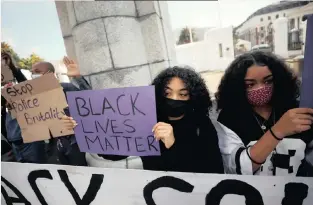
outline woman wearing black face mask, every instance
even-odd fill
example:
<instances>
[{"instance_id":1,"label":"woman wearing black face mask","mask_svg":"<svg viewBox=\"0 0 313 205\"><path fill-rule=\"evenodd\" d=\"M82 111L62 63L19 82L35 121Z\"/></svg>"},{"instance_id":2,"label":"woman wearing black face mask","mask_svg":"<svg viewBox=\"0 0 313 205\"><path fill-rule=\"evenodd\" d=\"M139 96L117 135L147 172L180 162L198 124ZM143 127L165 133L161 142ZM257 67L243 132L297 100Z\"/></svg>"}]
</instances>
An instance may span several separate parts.
<instances>
[{"instance_id":1,"label":"woman wearing black face mask","mask_svg":"<svg viewBox=\"0 0 313 205\"><path fill-rule=\"evenodd\" d=\"M144 169L154 170L187 172L210 173L224 173L222 158L219 148L217 132L208 115L209 110L212 105L207 88L203 80L197 73L190 69L186 68L173 67L165 70L158 75L151 84L155 86L156 96L158 123L152 128L156 139L160 141L161 153L161 157L142 157Z\"/></svg>"},{"instance_id":2,"label":"woman wearing black face mask","mask_svg":"<svg viewBox=\"0 0 313 205\"><path fill-rule=\"evenodd\" d=\"M231 131L224 126L209 118L209 110L212 105L209 94L203 79L193 70L186 68L175 67L169 68L163 71L156 77L152 83L155 87L158 123L152 128L155 138L160 141L161 156L151 156L141 157L143 164L143 168L147 170L189 172L204 173L224 173L223 160L225 161L226 166L230 166L230 170L232 165L229 151L234 147L243 146L238 137ZM76 122L72 119L65 117L64 122L69 129L74 129ZM125 159L127 157L119 156L100 155L105 159L113 161Z\"/></svg>"}]
</instances>

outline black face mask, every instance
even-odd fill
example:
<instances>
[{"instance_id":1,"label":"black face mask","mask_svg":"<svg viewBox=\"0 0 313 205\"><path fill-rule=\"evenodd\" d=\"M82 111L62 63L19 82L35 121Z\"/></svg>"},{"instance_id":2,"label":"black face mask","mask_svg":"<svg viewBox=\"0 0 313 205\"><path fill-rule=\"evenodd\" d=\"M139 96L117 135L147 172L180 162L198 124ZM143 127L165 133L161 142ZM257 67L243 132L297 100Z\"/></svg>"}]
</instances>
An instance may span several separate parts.
<instances>
[{"instance_id":1,"label":"black face mask","mask_svg":"<svg viewBox=\"0 0 313 205\"><path fill-rule=\"evenodd\" d=\"M167 115L167 116L172 117L179 117L185 114L190 110L190 100L185 101L181 100L174 100L166 98L165 99L165 111Z\"/></svg>"}]
</instances>

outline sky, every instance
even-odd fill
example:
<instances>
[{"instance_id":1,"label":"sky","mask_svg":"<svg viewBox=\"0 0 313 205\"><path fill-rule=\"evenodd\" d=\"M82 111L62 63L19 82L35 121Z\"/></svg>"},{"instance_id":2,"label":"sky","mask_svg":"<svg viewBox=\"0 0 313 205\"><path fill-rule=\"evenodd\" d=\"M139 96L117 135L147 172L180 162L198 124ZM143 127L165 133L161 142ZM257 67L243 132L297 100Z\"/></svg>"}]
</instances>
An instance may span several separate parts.
<instances>
[{"instance_id":1,"label":"sky","mask_svg":"<svg viewBox=\"0 0 313 205\"><path fill-rule=\"evenodd\" d=\"M27 57L34 52L48 61L55 60L60 60L66 53L63 41L55 4L53 1L10 1L2 0L1 5L1 41L7 41L19 55L21 57ZM224 27L232 25L236 26L243 22L248 16L258 9L280 0L221 0L217 1L168 1L168 7L172 29L188 26L193 27Z\"/></svg>"}]
</instances>

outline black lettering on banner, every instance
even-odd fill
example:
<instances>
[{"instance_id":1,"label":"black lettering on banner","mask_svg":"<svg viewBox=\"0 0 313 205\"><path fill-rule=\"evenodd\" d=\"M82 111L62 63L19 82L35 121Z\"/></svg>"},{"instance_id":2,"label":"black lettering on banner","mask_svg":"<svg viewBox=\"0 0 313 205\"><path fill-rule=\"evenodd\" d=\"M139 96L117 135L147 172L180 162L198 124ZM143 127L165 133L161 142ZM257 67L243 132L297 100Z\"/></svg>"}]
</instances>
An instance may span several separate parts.
<instances>
[{"instance_id":1,"label":"black lettering on banner","mask_svg":"<svg viewBox=\"0 0 313 205\"><path fill-rule=\"evenodd\" d=\"M86 107L84 106L86 106L86 102L84 98L79 97L75 97L76 107L77 110L79 115L82 117L88 116L90 114L90 110ZM81 112L81 109L85 109L86 111L86 113L85 114ZM77 101L80 100L80 102L83 102L83 105L79 105L81 104Z\"/></svg>"},{"instance_id":2,"label":"black lettering on banner","mask_svg":"<svg viewBox=\"0 0 313 205\"><path fill-rule=\"evenodd\" d=\"M307 185L303 183L287 183L285 186L285 196L283 199L281 204L284 205L302 205L305 198L307 197L308 193L308 185Z\"/></svg>"},{"instance_id":3,"label":"black lettering on banner","mask_svg":"<svg viewBox=\"0 0 313 205\"><path fill-rule=\"evenodd\" d=\"M144 145L141 144L138 144L137 139L142 139L142 137L135 137L135 143L137 152L145 152L145 150L139 150L139 147Z\"/></svg>"},{"instance_id":4,"label":"black lettering on banner","mask_svg":"<svg viewBox=\"0 0 313 205\"><path fill-rule=\"evenodd\" d=\"M151 135L147 137L148 145L150 151L151 151L151 147L152 147L156 150L154 151L158 151L158 150L153 144L155 140L154 136ZM152 139L152 141L148 140L151 139Z\"/></svg>"},{"instance_id":5,"label":"black lettering on banner","mask_svg":"<svg viewBox=\"0 0 313 205\"><path fill-rule=\"evenodd\" d=\"M101 113L94 113L93 110L90 98L89 99L89 103L92 115L101 115Z\"/></svg>"},{"instance_id":6,"label":"black lettering on banner","mask_svg":"<svg viewBox=\"0 0 313 205\"><path fill-rule=\"evenodd\" d=\"M112 107L110 103L107 99L105 96L103 100L103 106L102 113L103 115L106 109L110 109L114 112L112 113L115 113L115 111L113 107ZM106 105L107 104L110 106L106 107Z\"/></svg>"},{"instance_id":7,"label":"black lettering on banner","mask_svg":"<svg viewBox=\"0 0 313 205\"><path fill-rule=\"evenodd\" d=\"M1 188L1 192L4 199L7 205L12 205L16 203L21 203L27 205L31 205L31 204L17 188L2 176L1 175L1 180L6 186L12 190L18 198L8 196L8 195L4 187L2 185Z\"/></svg>"},{"instance_id":8,"label":"black lettering on banner","mask_svg":"<svg viewBox=\"0 0 313 205\"><path fill-rule=\"evenodd\" d=\"M123 95L118 96L116 101L118 102L116 102L118 111L120 115L125 116L131 115L130 114L130 112L126 114L121 113L121 111L119 105L119 100L121 97L125 97L125 94L121 94Z\"/></svg>"},{"instance_id":9,"label":"black lettering on banner","mask_svg":"<svg viewBox=\"0 0 313 205\"><path fill-rule=\"evenodd\" d=\"M220 182L214 187L211 190L206 196L205 203L207 205L219 205L222 199L225 195L230 194L243 195L246 199L246 205L264 205L263 199L262 196L258 190L252 186L245 182L237 180L231 179L227 179Z\"/></svg>"},{"instance_id":10,"label":"black lettering on banner","mask_svg":"<svg viewBox=\"0 0 313 205\"><path fill-rule=\"evenodd\" d=\"M30 172L28 176L28 181L33 190L41 204L44 205L48 205L45 199L41 193L36 183L36 180L39 178L43 178L52 180L53 178L51 174L48 170L35 170L31 172Z\"/></svg>"},{"instance_id":11,"label":"black lettering on banner","mask_svg":"<svg viewBox=\"0 0 313 205\"><path fill-rule=\"evenodd\" d=\"M131 97L131 103L133 114L134 116L135 114L135 110L136 110L143 115L147 115L146 114L137 108L135 104L136 104L137 99L139 95L139 94L138 92L135 98L135 100L133 100L132 94Z\"/></svg>"},{"instance_id":12,"label":"black lettering on banner","mask_svg":"<svg viewBox=\"0 0 313 205\"><path fill-rule=\"evenodd\" d=\"M125 119L127 120L124 120L123 124L127 127L131 128L133 130L130 131L126 130L127 133L132 133L136 132L136 129L132 126L128 124L125 123L132 120L128 119Z\"/></svg>"},{"instance_id":13,"label":"black lettering on banner","mask_svg":"<svg viewBox=\"0 0 313 205\"><path fill-rule=\"evenodd\" d=\"M159 178L158 178L150 182L145 186L143 190L143 194L145 201L147 205L156 205L156 204L153 199L152 195L154 191L158 189L163 187L167 188L171 188L181 192L190 193L193 191L194 187L194 186L187 182L185 180L170 176L164 176Z\"/></svg>"},{"instance_id":14,"label":"black lettering on banner","mask_svg":"<svg viewBox=\"0 0 313 205\"><path fill-rule=\"evenodd\" d=\"M69 178L65 170L58 170L59 175L62 181L65 185L72 196L74 200L77 205L89 205L95 198L103 182L103 180L104 176L101 174L92 174L92 176L88 187L87 190L82 199L81 199L76 190L72 184L69 180Z\"/></svg>"},{"instance_id":15,"label":"black lettering on banner","mask_svg":"<svg viewBox=\"0 0 313 205\"><path fill-rule=\"evenodd\" d=\"M87 136L85 134L85 138L88 149L90 149L90 147L88 141L92 142L93 143L97 142L95 141L98 140L98 142L102 150L104 151L104 149L99 138L99 136L95 136L97 137L93 140L92 140Z\"/></svg>"}]
</instances>

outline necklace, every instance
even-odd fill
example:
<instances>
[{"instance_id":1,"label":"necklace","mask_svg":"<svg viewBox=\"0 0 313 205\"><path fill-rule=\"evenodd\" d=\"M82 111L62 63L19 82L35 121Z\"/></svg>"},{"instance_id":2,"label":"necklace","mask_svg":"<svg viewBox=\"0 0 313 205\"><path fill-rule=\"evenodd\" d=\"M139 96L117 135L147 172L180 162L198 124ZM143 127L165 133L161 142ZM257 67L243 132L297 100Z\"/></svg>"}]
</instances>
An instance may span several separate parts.
<instances>
[{"instance_id":1,"label":"necklace","mask_svg":"<svg viewBox=\"0 0 313 205\"><path fill-rule=\"evenodd\" d=\"M259 121L255 114L253 114L253 115L262 131L263 131L264 134L267 128L265 125L265 123L269 120L266 120L262 123ZM276 122L275 117L275 111L273 111L273 124L277 123Z\"/></svg>"}]
</instances>

